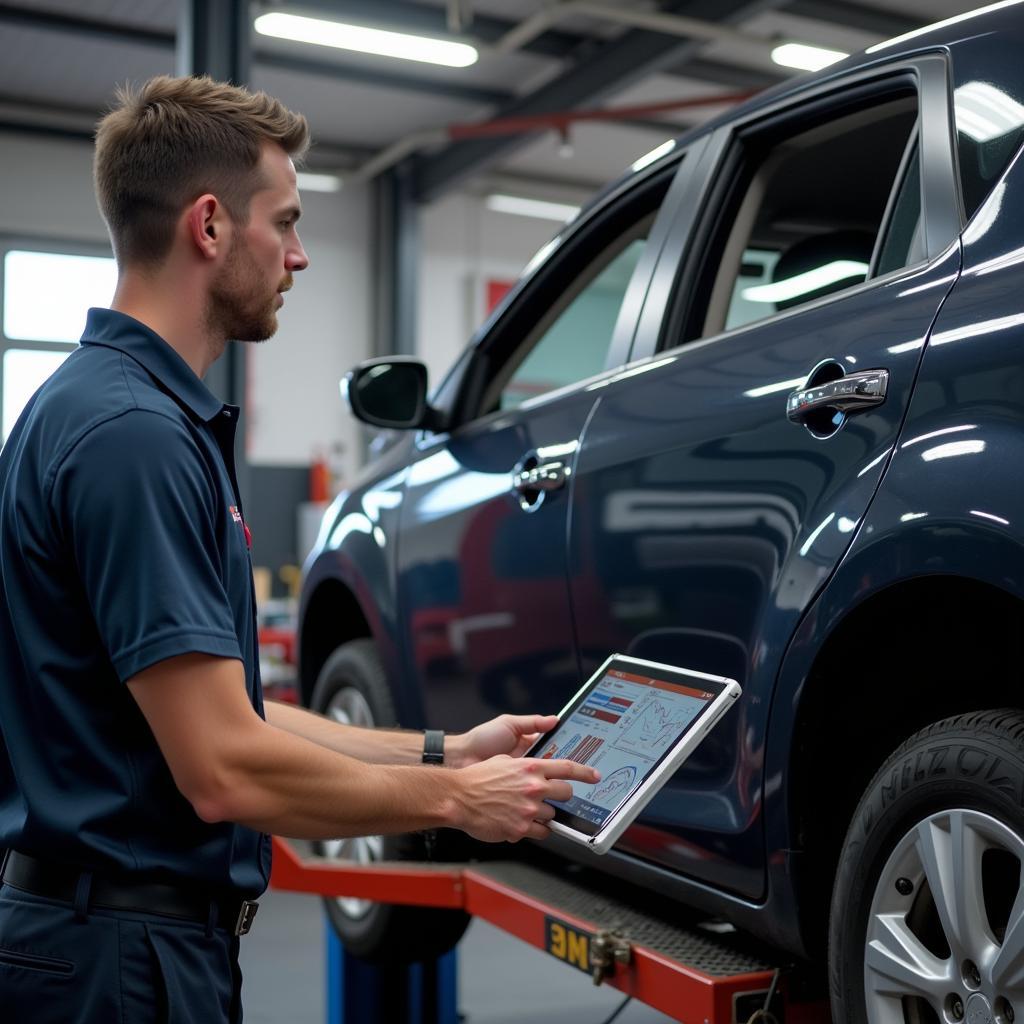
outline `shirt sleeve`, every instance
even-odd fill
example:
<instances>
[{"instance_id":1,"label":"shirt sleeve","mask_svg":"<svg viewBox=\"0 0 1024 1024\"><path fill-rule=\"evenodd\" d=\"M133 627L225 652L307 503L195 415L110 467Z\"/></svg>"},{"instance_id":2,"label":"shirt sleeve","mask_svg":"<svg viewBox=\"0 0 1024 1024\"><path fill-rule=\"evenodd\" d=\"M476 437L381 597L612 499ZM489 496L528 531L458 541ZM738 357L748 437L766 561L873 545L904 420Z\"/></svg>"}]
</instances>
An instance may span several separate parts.
<instances>
[{"instance_id":1,"label":"shirt sleeve","mask_svg":"<svg viewBox=\"0 0 1024 1024\"><path fill-rule=\"evenodd\" d=\"M161 660L189 652L242 659L232 611L222 579L214 517L219 505L216 484L187 426L157 412L134 410L93 428L67 455L54 478L52 504L69 556L73 559L103 645L120 680L125 681Z\"/></svg>"}]
</instances>

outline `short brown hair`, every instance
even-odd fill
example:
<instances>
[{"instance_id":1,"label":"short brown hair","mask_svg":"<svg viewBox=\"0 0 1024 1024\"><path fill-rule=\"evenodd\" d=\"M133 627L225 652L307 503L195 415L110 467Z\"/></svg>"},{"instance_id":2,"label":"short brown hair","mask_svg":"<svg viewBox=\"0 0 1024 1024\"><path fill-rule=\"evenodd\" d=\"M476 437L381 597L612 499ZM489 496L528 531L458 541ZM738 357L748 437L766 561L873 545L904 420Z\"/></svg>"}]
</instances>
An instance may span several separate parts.
<instances>
[{"instance_id":1,"label":"short brown hair","mask_svg":"<svg viewBox=\"0 0 1024 1024\"><path fill-rule=\"evenodd\" d=\"M119 265L159 263L172 247L174 224L185 205L207 192L216 195L236 223L247 221L249 202L261 183L255 172L264 142L276 143L298 162L309 146L309 129L305 118L262 92L254 92L204 77L154 77L136 90L127 84L116 91L117 105L97 124L94 175L98 204L106 222Z\"/></svg>"}]
</instances>

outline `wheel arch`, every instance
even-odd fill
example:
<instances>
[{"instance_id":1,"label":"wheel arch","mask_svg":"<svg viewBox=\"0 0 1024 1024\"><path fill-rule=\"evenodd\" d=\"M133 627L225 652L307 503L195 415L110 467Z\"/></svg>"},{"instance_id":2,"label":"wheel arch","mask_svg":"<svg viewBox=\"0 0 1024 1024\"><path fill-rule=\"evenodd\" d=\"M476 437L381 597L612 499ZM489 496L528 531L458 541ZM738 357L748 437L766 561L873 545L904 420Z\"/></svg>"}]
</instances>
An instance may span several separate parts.
<instances>
[{"instance_id":1,"label":"wheel arch","mask_svg":"<svg viewBox=\"0 0 1024 1024\"><path fill-rule=\"evenodd\" d=\"M372 638L373 634L367 618L354 592L340 579L328 578L321 581L309 595L305 602L299 641L300 695L303 706L309 706L316 681L323 666L332 652L341 644L360 638Z\"/></svg>"},{"instance_id":2,"label":"wheel arch","mask_svg":"<svg viewBox=\"0 0 1024 1024\"><path fill-rule=\"evenodd\" d=\"M838 621L821 644L794 703L786 774L789 834L787 849L798 851L802 867L794 880L806 949L823 949L828 905L842 843L860 797L881 764L910 734L939 719L991 707L1024 706L1021 671L1024 648L1024 601L995 585L959 575L933 575L897 581L863 600Z\"/></svg>"}]
</instances>

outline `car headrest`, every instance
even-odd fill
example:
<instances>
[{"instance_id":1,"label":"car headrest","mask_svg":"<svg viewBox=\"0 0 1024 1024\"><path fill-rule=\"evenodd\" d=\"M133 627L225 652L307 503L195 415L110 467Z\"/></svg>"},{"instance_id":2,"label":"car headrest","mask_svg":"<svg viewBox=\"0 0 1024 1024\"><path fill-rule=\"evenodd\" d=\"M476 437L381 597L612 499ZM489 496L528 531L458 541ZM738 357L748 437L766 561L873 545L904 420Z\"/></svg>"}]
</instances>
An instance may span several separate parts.
<instances>
[{"instance_id":1,"label":"car headrest","mask_svg":"<svg viewBox=\"0 0 1024 1024\"><path fill-rule=\"evenodd\" d=\"M837 231L808 237L794 244L781 255L772 272L772 283L785 281L815 269L827 266L838 261L853 261L868 266L872 255L875 239L869 231ZM863 279L864 275L855 272L814 290L789 299L775 300L776 309L780 310L804 303L847 287Z\"/></svg>"}]
</instances>

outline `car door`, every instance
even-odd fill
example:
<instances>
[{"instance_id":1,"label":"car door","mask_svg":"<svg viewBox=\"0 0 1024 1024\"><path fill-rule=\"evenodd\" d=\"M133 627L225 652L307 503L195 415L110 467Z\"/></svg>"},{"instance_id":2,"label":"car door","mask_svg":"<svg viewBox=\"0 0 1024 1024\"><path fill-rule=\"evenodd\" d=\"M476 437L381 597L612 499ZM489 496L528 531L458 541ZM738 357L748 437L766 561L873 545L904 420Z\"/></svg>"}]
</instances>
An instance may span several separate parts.
<instances>
[{"instance_id":1,"label":"car door","mask_svg":"<svg viewBox=\"0 0 1024 1024\"><path fill-rule=\"evenodd\" d=\"M462 729L498 712L555 712L579 684L579 667L568 600L565 553L569 485L580 435L596 397L582 383L612 371L624 357L668 221L670 185L679 178L679 159L670 159L608 196L557 240L549 257L511 297L444 389L458 391L452 400L454 423L448 432L422 435L405 479L397 557L399 619L407 660L407 674L422 699L424 722Z\"/></svg>"},{"instance_id":2,"label":"car door","mask_svg":"<svg viewBox=\"0 0 1024 1024\"><path fill-rule=\"evenodd\" d=\"M764 887L763 791L780 780L762 777L767 716L789 712L772 706L772 688L780 660L798 622L854 537L898 436L926 335L959 270L959 205L953 163L945 61L937 54L818 85L799 100L777 103L715 133L715 165L700 201L682 208L663 252L640 319L630 367L594 388L599 401L584 434L575 469L571 516L570 586L584 674L613 650L736 678L745 691L738 705L656 799L620 844L620 850L755 899ZM872 652L851 650L869 677Z\"/></svg>"}]
</instances>

